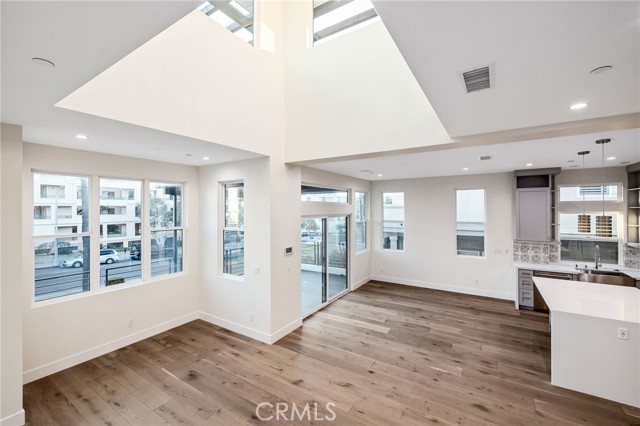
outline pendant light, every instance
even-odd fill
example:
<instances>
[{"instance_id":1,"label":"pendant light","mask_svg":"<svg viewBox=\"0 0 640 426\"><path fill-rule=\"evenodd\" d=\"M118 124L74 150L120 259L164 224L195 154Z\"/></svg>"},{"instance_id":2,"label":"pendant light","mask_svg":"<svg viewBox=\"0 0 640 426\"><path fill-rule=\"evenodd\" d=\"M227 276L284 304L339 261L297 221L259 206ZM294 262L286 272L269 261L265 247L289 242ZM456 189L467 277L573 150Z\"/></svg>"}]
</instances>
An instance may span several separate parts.
<instances>
[{"instance_id":1,"label":"pendant light","mask_svg":"<svg viewBox=\"0 0 640 426\"><path fill-rule=\"evenodd\" d=\"M585 198L585 156L591 152L589 151L582 151L577 153L582 157L583 168L582 166L582 185L581 190L583 198L583 214L578 214L578 225L577 229L579 233L591 233L590 219L591 221L590 215L586 215Z\"/></svg>"},{"instance_id":2,"label":"pendant light","mask_svg":"<svg viewBox=\"0 0 640 426\"><path fill-rule=\"evenodd\" d=\"M602 147L602 203L603 209L602 216L596 216L596 236L601 237L612 237L612 216L605 215L605 203L604 184L605 186L604 177L604 163L605 159L604 150L604 145L610 142L610 139L601 139L596 141L596 144L603 146Z\"/></svg>"}]
</instances>

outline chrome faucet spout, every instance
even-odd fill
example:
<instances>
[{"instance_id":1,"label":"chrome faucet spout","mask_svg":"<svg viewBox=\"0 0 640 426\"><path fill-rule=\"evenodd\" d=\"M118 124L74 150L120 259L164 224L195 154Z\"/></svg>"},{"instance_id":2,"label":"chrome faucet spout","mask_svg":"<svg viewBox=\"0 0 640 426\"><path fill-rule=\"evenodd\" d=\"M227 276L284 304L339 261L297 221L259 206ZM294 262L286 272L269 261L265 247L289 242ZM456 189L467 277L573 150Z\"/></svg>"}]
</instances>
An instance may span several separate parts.
<instances>
[{"instance_id":1,"label":"chrome faucet spout","mask_svg":"<svg viewBox=\"0 0 640 426\"><path fill-rule=\"evenodd\" d=\"M600 269L598 268L602 266L602 258L600 254L600 249L599 245L596 244L595 247L595 270Z\"/></svg>"}]
</instances>

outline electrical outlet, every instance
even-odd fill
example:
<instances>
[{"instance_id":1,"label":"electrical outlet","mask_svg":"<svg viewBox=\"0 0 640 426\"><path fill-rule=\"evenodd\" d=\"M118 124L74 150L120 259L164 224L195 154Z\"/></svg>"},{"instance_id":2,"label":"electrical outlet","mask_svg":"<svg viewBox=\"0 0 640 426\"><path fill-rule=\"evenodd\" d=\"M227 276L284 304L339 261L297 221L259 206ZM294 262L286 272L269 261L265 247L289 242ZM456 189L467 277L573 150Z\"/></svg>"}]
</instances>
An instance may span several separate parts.
<instances>
[{"instance_id":1,"label":"electrical outlet","mask_svg":"<svg viewBox=\"0 0 640 426\"><path fill-rule=\"evenodd\" d=\"M479 279L475 279L475 283L474 281L475 285L479 285Z\"/></svg>"},{"instance_id":2,"label":"electrical outlet","mask_svg":"<svg viewBox=\"0 0 640 426\"><path fill-rule=\"evenodd\" d=\"M254 314L250 314L250 322L254 322Z\"/></svg>"},{"instance_id":3,"label":"electrical outlet","mask_svg":"<svg viewBox=\"0 0 640 426\"><path fill-rule=\"evenodd\" d=\"M254 266L254 274L258 275L259 273L260 275L260 267L258 266Z\"/></svg>"},{"instance_id":4,"label":"electrical outlet","mask_svg":"<svg viewBox=\"0 0 640 426\"><path fill-rule=\"evenodd\" d=\"M619 329L618 327L618 339L627 340L628 340L628 330L629 329L620 327Z\"/></svg>"},{"instance_id":5,"label":"electrical outlet","mask_svg":"<svg viewBox=\"0 0 640 426\"><path fill-rule=\"evenodd\" d=\"M134 327L134 321L133 319L129 319L127 323L127 326L130 328Z\"/></svg>"},{"instance_id":6,"label":"electrical outlet","mask_svg":"<svg viewBox=\"0 0 640 426\"><path fill-rule=\"evenodd\" d=\"M494 253L496 254L500 254L502 253L502 249L500 248L494 248Z\"/></svg>"}]
</instances>

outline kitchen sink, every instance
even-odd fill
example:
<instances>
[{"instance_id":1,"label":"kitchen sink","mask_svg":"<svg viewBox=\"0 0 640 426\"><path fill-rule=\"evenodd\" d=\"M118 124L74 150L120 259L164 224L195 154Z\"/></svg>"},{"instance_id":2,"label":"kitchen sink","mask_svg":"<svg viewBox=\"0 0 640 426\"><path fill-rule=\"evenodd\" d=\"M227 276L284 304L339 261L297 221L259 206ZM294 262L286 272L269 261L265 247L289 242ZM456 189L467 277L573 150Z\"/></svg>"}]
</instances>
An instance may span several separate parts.
<instances>
[{"instance_id":1,"label":"kitchen sink","mask_svg":"<svg viewBox=\"0 0 640 426\"><path fill-rule=\"evenodd\" d=\"M590 269L583 269L577 276L577 280L579 281L603 284L636 287L636 279L618 271L613 271Z\"/></svg>"}]
</instances>

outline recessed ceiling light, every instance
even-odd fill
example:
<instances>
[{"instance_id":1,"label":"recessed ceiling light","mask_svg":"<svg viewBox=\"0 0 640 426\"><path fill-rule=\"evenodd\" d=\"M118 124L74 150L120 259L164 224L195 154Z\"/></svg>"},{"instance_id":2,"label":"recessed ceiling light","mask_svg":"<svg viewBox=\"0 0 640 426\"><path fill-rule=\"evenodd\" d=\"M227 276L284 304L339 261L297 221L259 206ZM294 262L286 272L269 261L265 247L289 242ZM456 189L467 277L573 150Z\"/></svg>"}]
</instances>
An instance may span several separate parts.
<instances>
[{"instance_id":1,"label":"recessed ceiling light","mask_svg":"<svg viewBox=\"0 0 640 426\"><path fill-rule=\"evenodd\" d=\"M612 161L610 160L614 160L617 158L614 156L610 156L612 157L607 157L607 160Z\"/></svg>"},{"instance_id":2,"label":"recessed ceiling light","mask_svg":"<svg viewBox=\"0 0 640 426\"><path fill-rule=\"evenodd\" d=\"M573 103L569 108L571 110L577 110L585 108L590 104L583 102Z\"/></svg>"},{"instance_id":3,"label":"recessed ceiling light","mask_svg":"<svg viewBox=\"0 0 640 426\"><path fill-rule=\"evenodd\" d=\"M463 171L467 171L470 169L468 167L464 167L463 170Z\"/></svg>"},{"instance_id":4,"label":"recessed ceiling light","mask_svg":"<svg viewBox=\"0 0 640 426\"><path fill-rule=\"evenodd\" d=\"M87 135L83 134L76 134L75 137L80 140L87 140L90 138Z\"/></svg>"},{"instance_id":5,"label":"recessed ceiling light","mask_svg":"<svg viewBox=\"0 0 640 426\"><path fill-rule=\"evenodd\" d=\"M601 66L593 69L589 72L592 74L599 74L603 73L612 69L612 66L610 65L604 65L606 66Z\"/></svg>"},{"instance_id":6,"label":"recessed ceiling light","mask_svg":"<svg viewBox=\"0 0 640 426\"><path fill-rule=\"evenodd\" d=\"M377 174L378 177L382 177L382 174Z\"/></svg>"},{"instance_id":7,"label":"recessed ceiling light","mask_svg":"<svg viewBox=\"0 0 640 426\"><path fill-rule=\"evenodd\" d=\"M33 62L38 64L44 67L51 68L55 67L55 63L49 60L42 58L37 57L33 57L32 60Z\"/></svg>"},{"instance_id":8,"label":"recessed ceiling light","mask_svg":"<svg viewBox=\"0 0 640 426\"><path fill-rule=\"evenodd\" d=\"M530 167L533 166L533 163L528 163L527 162L526 167Z\"/></svg>"},{"instance_id":9,"label":"recessed ceiling light","mask_svg":"<svg viewBox=\"0 0 640 426\"><path fill-rule=\"evenodd\" d=\"M205 160L209 160L209 157L207 156L203 156L203 158L201 159Z\"/></svg>"}]
</instances>

